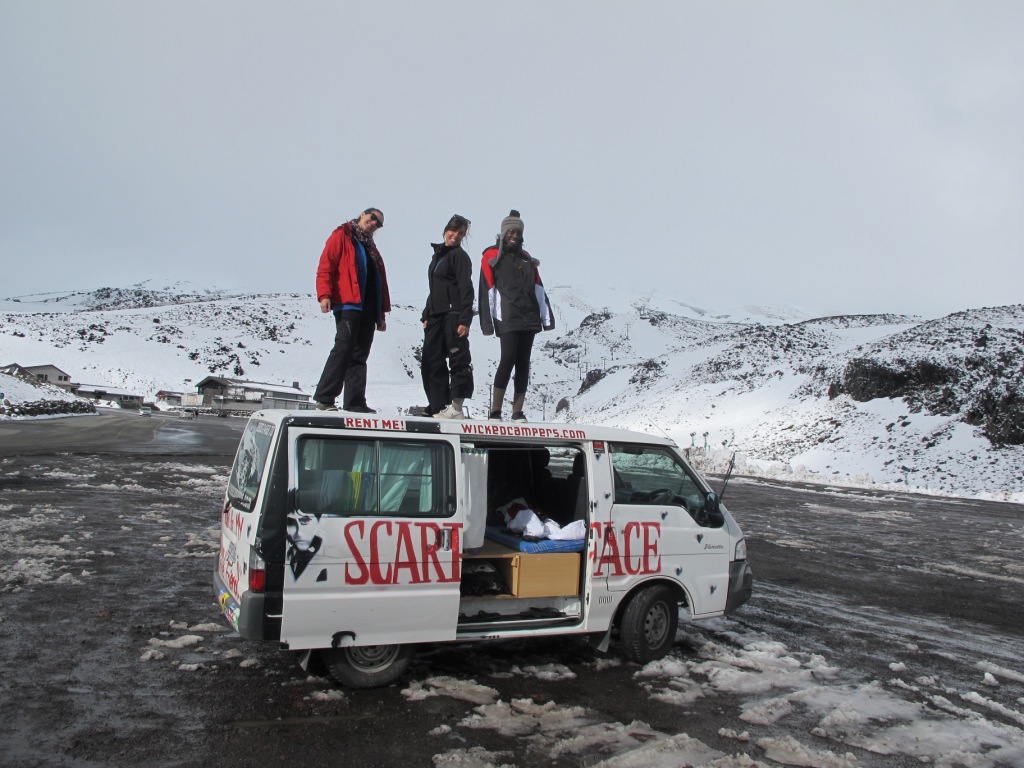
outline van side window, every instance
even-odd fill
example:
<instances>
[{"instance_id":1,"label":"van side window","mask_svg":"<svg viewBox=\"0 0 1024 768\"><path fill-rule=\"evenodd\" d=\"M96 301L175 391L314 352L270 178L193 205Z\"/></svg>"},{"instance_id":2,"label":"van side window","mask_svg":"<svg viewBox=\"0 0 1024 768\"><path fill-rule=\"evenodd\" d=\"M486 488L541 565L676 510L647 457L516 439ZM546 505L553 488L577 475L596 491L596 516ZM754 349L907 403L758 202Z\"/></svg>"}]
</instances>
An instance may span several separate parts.
<instances>
[{"instance_id":1,"label":"van side window","mask_svg":"<svg viewBox=\"0 0 1024 768\"><path fill-rule=\"evenodd\" d=\"M630 444L611 444L610 449L614 478L616 504L662 505L670 505L684 507L697 523L706 527L720 527L725 520L717 510L713 512L706 509L706 493L672 452L662 447Z\"/></svg>"},{"instance_id":2,"label":"van side window","mask_svg":"<svg viewBox=\"0 0 1024 768\"><path fill-rule=\"evenodd\" d=\"M446 517L455 513L454 453L448 443L390 440L354 439L313 436L299 438L297 504L300 512L319 516L379 516Z\"/></svg>"},{"instance_id":3,"label":"van side window","mask_svg":"<svg viewBox=\"0 0 1024 768\"><path fill-rule=\"evenodd\" d=\"M275 430L274 425L253 419L248 423L240 441L228 482L228 499L233 506L248 511L252 511L265 468L268 454Z\"/></svg>"}]
</instances>

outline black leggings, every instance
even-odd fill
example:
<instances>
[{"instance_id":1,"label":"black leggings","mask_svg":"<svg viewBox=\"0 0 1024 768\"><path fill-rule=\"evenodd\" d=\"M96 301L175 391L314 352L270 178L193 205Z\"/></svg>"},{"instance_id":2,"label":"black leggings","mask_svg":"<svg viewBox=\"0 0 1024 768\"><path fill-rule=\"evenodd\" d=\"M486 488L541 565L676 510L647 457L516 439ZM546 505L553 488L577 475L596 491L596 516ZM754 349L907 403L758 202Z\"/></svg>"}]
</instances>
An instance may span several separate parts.
<instances>
[{"instance_id":1,"label":"black leggings","mask_svg":"<svg viewBox=\"0 0 1024 768\"><path fill-rule=\"evenodd\" d=\"M513 393L523 393L527 391L530 369L530 362L532 347L536 332L528 331L503 332L499 337L501 350L500 360L494 378L494 388L506 389L514 366L515 372Z\"/></svg>"}]
</instances>

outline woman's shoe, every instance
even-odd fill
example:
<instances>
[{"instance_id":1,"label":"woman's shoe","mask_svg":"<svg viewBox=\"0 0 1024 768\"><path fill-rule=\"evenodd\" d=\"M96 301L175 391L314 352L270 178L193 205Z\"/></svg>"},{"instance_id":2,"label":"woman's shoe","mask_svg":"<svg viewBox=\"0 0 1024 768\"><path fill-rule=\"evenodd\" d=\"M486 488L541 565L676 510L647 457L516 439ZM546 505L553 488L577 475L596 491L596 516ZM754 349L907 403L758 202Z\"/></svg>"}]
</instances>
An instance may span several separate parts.
<instances>
[{"instance_id":1,"label":"woman's shoe","mask_svg":"<svg viewBox=\"0 0 1024 768\"><path fill-rule=\"evenodd\" d=\"M528 421L527 417L525 415L523 411L518 411L511 414L511 421L524 423Z\"/></svg>"},{"instance_id":2,"label":"woman's shoe","mask_svg":"<svg viewBox=\"0 0 1024 768\"><path fill-rule=\"evenodd\" d=\"M449 404L440 411L434 414L435 418L442 419L466 419L465 415L461 409L456 408L453 404Z\"/></svg>"},{"instance_id":3,"label":"woman's shoe","mask_svg":"<svg viewBox=\"0 0 1024 768\"><path fill-rule=\"evenodd\" d=\"M365 405L351 405L344 407L344 411L367 414L376 414L377 411Z\"/></svg>"},{"instance_id":4,"label":"woman's shoe","mask_svg":"<svg viewBox=\"0 0 1024 768\"><path fill-rule=\"evenodd\" d=\"M502 413L500 410L490 411L488 418L490 420L502 420Z\"/></svg>"}]
</instances>

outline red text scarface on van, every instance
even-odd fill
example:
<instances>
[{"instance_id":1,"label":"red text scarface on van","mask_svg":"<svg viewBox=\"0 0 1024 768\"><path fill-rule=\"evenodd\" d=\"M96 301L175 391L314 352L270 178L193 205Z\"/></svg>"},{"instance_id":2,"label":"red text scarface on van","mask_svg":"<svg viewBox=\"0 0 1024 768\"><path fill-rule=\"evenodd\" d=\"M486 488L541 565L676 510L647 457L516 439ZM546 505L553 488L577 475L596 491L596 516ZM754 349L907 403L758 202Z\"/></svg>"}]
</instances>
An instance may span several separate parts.
<instances>
[{"instance_id":1,"label":"red text scarface on van","mask_svg":"<svg viewBox=\"0 0 1024 768\"><path fill-rule=\"evenodd\" d=\"M596 559L595 577L604 575L606 565L610 576L653 574L660 572L661 566L660 546L661 528L660 523L631 521L622 528L621 539L614 526L596 522L591 524L595 534L596 547L592 547L589 556L592 561Z\"/></svg>"},{"instance_id":2,"label":"red text scarface on van","mask_svg":"<svg viewBox=\"0 0 1024 768\"><path fill-rule=\"evenodd\" d=\"M432 522L379 521L371 522L356 519L344 527L344 540L353 559L345 568L345 583L351 585L373 584L378 585L459 582L461 577L461 556L460 533L463 524L446 524L442 526ZM438 552L444 529L450 531L451 561L443 564ZM382 551L390 553L394 549L394 557L381 556Z\"/></svg>"}]
</instances>

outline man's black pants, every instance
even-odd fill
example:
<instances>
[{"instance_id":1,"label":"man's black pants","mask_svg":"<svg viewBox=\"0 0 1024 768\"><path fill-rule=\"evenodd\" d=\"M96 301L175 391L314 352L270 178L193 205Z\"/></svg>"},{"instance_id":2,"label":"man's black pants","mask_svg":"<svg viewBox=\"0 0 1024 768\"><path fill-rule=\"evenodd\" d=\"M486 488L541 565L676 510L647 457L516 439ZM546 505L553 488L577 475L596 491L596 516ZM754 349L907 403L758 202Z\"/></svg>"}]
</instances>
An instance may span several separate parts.
<instances>
[{"instance_id":1,"label":"man's black pants","mask_svg":"<svg viewBox=\"0 0 1024 768\"><path fill-rule=\"evenodd\" d=\"M329 355L314 395L314 401L332 405L344 388L343 410L352 406L367 407L365 391L367 379L367 362L376 327L372 317L364 317L364 312L356 310L335 311L336 333L333 347Z\"/></svg>"},{"instance_id":2,"label":"man's black pants","mask_svg":"<svg viewBox=\"0 0 1024 768\"><path fill-rule=\"evenodd\" d=\"M464 337L457 336L458 316L455 312L429 317L425 331L421 363L421 375L430 413L436 413L452 402L453 397L470 398L474 389L473 372L468 335Z\"/></svg>"}]
</instances>

